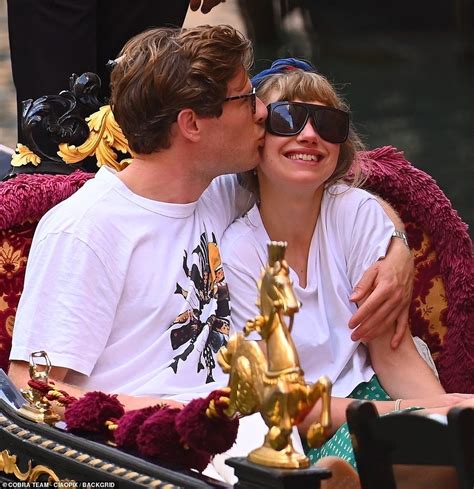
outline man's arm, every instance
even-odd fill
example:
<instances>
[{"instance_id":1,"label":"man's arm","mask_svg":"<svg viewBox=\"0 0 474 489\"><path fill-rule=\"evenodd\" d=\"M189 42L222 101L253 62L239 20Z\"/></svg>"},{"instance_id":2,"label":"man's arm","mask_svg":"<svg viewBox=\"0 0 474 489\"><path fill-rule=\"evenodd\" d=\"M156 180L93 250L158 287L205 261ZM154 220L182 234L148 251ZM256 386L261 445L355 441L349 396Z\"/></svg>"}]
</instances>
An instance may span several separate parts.
<instances>
[{"instance_id":1,"label":"man's arm","mask_svg":"<svg viewBox=\"0 0 474 489\"><path fill-rule=\"evenodd\" d=\"M108 393L111 394L118 394L118 400L123 404L126 411L143 408L160 403L166 404L171 407L181 408L183 404L176 401L154 397L141 397L125 395L118 393ZM54 384L57 389L63 390L71 396L78 398L82 397L87 392L77 387L63 382L69 370L66 368L53 366L50 373L50 379ZM8 374L15 385L19 388L27 388L30 379L29 370L29 366L27 362L19 361L12 361L9 370Z\"/></svg>"},{"instance_id":2,"label":"man's arm","mask_svg":"<svg viewBox=\"0 0 474 489\"><path fill-rule=\"evenodd\" d=\"M412 254L400 238L392 238L385 258L376 262L366 271L356 286L350 298L352 302L363 302L362 306L355 312L349 322L349 328L357 328L350 337L355 341L359 340L370 341L395 325L395 332L391 341L392 348L397 348L401 341L408 327L408 312L412 293L414 270ZM394 224L396 230L404 230L404 225L397 213L391 206L381 199L377 198L387 215Z\"/></svg>"},{"instance_id":3,"label":"man's arm","mask_svg":"<svg viewBox=\"0 0 474 489\"><path fill-rule=\"evenodd\" d=\"M119 274L111 275L95 252L81 240L68 233L50 233L46 237L40 236L34 244L31 251L26 274L24 291L18 308L13 335L12 358L9 375L19 388L26 388L30 379L26 352L46 350L53 364L51 378L57 388L66 391L69 395L78 398L87 393L78 387L64 382L69 370L84 373L91 370L99 357L110 334L117 301L122 289ZM175 406L180 404L151 397L135 397L123 395L118 391L110 394L119 394L119 399L128 410L143 407L162 402ZM100 297L101 301L91 301L89 297ZM62 364L68 367L57 367Z\"/></svg>"}]
</instances>

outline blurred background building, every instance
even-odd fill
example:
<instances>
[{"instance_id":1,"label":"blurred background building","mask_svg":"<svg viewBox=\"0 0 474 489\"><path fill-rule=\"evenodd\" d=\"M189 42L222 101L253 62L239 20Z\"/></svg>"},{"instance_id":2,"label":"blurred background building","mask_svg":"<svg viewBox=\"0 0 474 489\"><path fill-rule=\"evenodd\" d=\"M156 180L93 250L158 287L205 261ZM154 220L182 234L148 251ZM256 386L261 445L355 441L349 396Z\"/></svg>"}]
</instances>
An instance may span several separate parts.
<instances>
[{"instance_id":1,"label":"blurred background building","mask_svg":"<svg viewBox=\"0 0 474 489\"><path fill-rule=\"evenodd\" d=\"M240 29L255 41L256 61L255 71L267 67L275 57L292 55L309 59L338 86L350 103L356 127L368 147L392 145L404 151L406 158L416 166L431 174L450 199L464 221L468 223L473 237L474 211L471 194L474 178L474 0L447 0L434 2L430 0L399 0L395 2L382 2L375 0L358 0L354 2L333 2L329 0L227 0L207 15L189 12L184 25L228 23ZM13 148L16 144L16 105L9 58L6 13L6 0L0 0L0 144Z\"/></svg>"}]
</instances>

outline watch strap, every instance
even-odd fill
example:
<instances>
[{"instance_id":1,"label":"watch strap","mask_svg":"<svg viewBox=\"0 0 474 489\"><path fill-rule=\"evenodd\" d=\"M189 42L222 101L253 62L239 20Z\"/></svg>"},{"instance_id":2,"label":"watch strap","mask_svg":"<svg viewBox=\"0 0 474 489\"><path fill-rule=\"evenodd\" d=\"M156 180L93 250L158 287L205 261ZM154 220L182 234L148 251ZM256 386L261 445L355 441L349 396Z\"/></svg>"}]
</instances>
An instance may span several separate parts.
<instances>
[{"instance_id":1,"label":"watch strap","mask_svg":"<svg viewBox=\"0 0 474 489\"><path fill-rule=\"evenodd\" d=\"M406 233L403 231L399 230L395 230L392 235L392 236L390 237L395 238L393 237L401 239L403 242L407 247L408 248L410 248L409 245Z\"/></svg>"}]
</instances>

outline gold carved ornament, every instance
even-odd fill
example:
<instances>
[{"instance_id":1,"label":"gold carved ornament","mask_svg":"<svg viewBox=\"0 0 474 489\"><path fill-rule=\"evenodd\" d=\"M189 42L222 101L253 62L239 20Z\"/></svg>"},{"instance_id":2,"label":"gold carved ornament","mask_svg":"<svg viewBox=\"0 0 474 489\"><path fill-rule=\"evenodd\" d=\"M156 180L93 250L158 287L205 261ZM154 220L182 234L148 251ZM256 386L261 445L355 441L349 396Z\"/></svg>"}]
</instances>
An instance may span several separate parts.
<instances>
[{"instance_id":1,"label":"gold carved ornament","mask_svg":"<svg viewBox=\"0 0 474 489\"><path fill-rule=\"evenodd\" d=\"M119 171L126 167L132 160L129 158L118 161L117 154L114 149L122 153L128 153L132 154L128 146L128 142L116 120L111 109L110 105L105 105L85 119L89 127L90 134L86 141L79 146L71 145L64 143L60 144L58 154L66 163L71 164L79 162L89 156L95 155L98 166L107 166L115 169Z\"/></svg>"},{"instance_id":2,"label":"gold carved ornament","mask_svg":"<svg viewBox=\"0 0 474 489\"><path fill-rule=\"evenodd\" d=\"M331 425L330 411L331 381L323 375L315 384L306 384L295 346L291 337L294 315L299 309L301 305L295 294L289 274L289 267L284 257L287 244L282 242L270 242L268 246L269 262L263 270L258 285L259 293L257 303L261 314L246 323L243 334L237 333L231 337L226 347L221 348L218 354L218 361L224 372L229 373L230 401L226 414L232 416L236 414L247 415L260 412L269 429L262 446L251 452L248 457L249 461L262 465L283 468L309 468L310 462L306 456L295 451L291 439L292 427L301 423L317 401L321 399L321 410L320 421L312 423L307 434L307 441L310 447L320 446L328 436ZM264 354L256 341L246 341L244 337L254 331L258 332L265 343L266 353Z\"/></svg>"},{"instance_id":3,"label":"gold carved ornament","mask_svg":"<svg viewBox=\"0 0 474 489\"><path fill-rule=\"evenodd\" d=\"M19 167L30 163L34 165L34 166L38 166L41 162L41 158L32 151L25 145L18 143L16 147L16 152L12 156L11 165L15 167Z\"/></svg>"},{"instance_id":4,"label":"gold carved ornament","mask_svg":"<svg viewBox=\"0 0 474 489\"><path fill-rule=\"evenodd\" d=\"M36 482L39 477L43 475L48 475L48 482L66 482L59 479L59 478L53 470L43 465L37 465L33 468L30 460L28 463L28 469L25 473L21 471L17 464L17 459L16 455L11 455L8 450L3 450L0 454L0 471L6 474L11 474L15 476L18 481ZM57 485L56 487L61 487L61 485Z\"/></svg>"}]
</instances>

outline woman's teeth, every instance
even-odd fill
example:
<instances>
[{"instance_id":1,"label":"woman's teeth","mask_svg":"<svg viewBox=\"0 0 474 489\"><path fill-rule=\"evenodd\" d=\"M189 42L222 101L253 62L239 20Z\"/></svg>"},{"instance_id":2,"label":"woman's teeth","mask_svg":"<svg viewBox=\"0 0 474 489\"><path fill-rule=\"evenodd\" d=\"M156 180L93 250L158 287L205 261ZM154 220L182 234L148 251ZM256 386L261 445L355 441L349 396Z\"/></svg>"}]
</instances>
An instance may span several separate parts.
<instances>
[{"instance_id":1,"label":"woman's teeth","mask_svg":"<svg viewBox=\"0 0 474 489\"><path fill-rule=\"evenodd\" d=\"M318 162L322 158L321 155L300 154L299 154L291 154L287 156L290 159L295 160L314 161Z\"/></svg>"}]
</instances>

